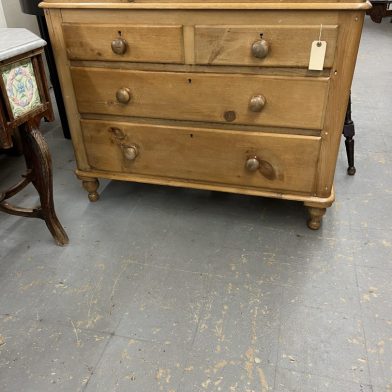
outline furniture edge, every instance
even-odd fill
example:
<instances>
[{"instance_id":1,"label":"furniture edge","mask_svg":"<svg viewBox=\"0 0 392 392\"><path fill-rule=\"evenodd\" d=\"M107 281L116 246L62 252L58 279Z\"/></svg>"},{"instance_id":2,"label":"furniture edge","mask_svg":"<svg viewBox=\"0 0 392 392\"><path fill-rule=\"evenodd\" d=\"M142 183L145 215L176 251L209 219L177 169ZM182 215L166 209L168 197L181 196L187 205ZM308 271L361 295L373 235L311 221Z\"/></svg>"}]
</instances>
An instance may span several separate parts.
<instances>
[{"instance_id":1,"label":"furniture edge","mask_svg":"<svg viewBox=\"0 0 392 392\"><path fill-rule=\"evenodd\" d=\"M43 1L38 6L42 8L79 9L130 9L128 10L142 9L179 10L177 9L190 10L197 10L201 9L206 10L362 10L366 11L372 8L372 4L368 1L356 3L274 3L196 3L182 3L180 2L166 3L83 3L57 2Z\"/></svg>"},{"instance_id":2,"label":"furniture edge","mask_svg":"<svg viewBox=\"0 0 392 392\"><path fill-rule=\"evenodd\" d=\"M256 196L295 201L304 202L306 206L321 206L330 207L335 200L334 186L332 188L331 194L327 197L308 196L299 194L273 191L258 190L257 188L251 188L229 185L225 184L217 185L210 183L194 180L189 180L148 176L128 173L126 174L97 171L86 171L75 169L75 175L79 178L89 178L93 179L102 178L113 180L127 181L139 183L160 185L167 186L205 190Z\"/></svg>"}]
</instances>

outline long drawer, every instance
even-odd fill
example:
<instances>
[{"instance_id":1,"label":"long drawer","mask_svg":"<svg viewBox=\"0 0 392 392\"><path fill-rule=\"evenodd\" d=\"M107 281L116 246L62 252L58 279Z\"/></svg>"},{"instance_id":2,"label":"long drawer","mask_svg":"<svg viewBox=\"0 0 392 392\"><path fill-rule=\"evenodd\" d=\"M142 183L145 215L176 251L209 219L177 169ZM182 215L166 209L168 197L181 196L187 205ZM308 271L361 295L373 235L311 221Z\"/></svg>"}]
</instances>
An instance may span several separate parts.
<instances>
[{"instance_id":1,"label":"long drawer","mask_svg":"<svg viewBox=\"0 0 392 392\"><path fill-rule=\"evenodd\" d=\"M95 170L149 176L180 179L274 190L284 190L308 194L313 192L321 141L319 137L265 133L246 132L156 125L125 122L86 120L81 121L84 142L90 167Z\"/></svg>"},{"instance_id":2,"label":"long drawer","mask_svg":"<svg viewBox=\"0 0 392 392\"><path fill-rule=\"evenodd\" d=\"M65 24L62 25L68 58L72 60L120 61L139 62L172 63L184 63L183 29L182 26L148 25L91 24Z\"/></svg>"},{"instance_id":3,"label":"long drawer","mask_svg":"<svg viewBox=\"0 0 392 392\"><path fill-rule=\"evenodd\" d=\"M276 66L283 67L308 67L312 42L318 40L321 35L321 40L328 42L324 64L327 69L333 66L338 30L338 25L322 26L318 25L254 26L232 26L195 26L195 56L197 64L208 65Z\"/></svg>"},{"instance_id":4,"label":"long drawer","mask_svg":"<svg viewBox=\"0 0 392 392\"><path fill-rule=\"evenodd\" d=\"M78 107L81 113L107 114L154 118L271 126L313 129L321 129L322 127L329 83L329 78L284 77L232 74L216 74L137 71L114 69L71 67L73 81Z\"/></svg>"}]
</instances>

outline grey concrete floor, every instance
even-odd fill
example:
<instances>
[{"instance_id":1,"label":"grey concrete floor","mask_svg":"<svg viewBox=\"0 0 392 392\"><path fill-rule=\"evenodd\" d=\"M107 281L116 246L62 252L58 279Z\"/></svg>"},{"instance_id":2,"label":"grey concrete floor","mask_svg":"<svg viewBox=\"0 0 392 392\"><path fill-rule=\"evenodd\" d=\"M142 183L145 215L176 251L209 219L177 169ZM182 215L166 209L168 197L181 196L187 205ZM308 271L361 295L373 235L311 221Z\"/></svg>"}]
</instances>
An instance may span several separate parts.
<instances>
[{"instance_id":1,"label":"grey concrete floor","mask_svg":"<svg viewBox=\"0 0 392 392\"><path fill-rule=\"evenodd\" d=\"M367 18L352 93L356 131L356 177L346 176L346 160L343 141L336 172L337 201L327 213L321 231L311 232L305 226L306 211L300 203L164 187L107 181L101 183L101 201L92 205L72 172L75 166L71 143L62 138L59 122L43 125L52 152L55 170L55 200L58 214L70 237L70 246L63 248L55 246L42 221L24 219L1 214L0 239L0 392L92 391L181 392L208 391L240 392L261 391L379 392L392 391L392 136L391 128L392 96L392 25L387 21L378 26ZM14 181L23 166L23 159L0 156L0 182L3 186ZM29 205L37 202L35 191L28 189L15 200Z\"/></svg>"}]
</instances>

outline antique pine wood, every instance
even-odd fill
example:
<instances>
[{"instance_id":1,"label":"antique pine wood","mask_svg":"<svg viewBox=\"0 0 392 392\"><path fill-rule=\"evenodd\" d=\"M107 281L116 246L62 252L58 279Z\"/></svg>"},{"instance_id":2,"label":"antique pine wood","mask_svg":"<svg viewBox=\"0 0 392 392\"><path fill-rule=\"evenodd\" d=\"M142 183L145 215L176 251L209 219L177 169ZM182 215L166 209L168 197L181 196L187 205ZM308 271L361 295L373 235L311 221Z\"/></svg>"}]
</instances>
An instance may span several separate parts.
<instances>
[{"instance_id":1,"label":"antique pine wood","mask_svg":"<svg viewBox=\"0 0 392 392\"><path fill-rule=\"evenodd\" d=\"M309 48L311 44L318 35L320 30L320 26L301 26L300 30L297 26L232 26L195 26L195 63L207 65L242 65L262 67L302 67L307 68L309 63ZM323 26L323 40L327 41L327 51L324 66L329 69L333 64L338 30L338 26L328 26ZM263 59L255 58L249 49L249 43L258 40L261 32L266 36L271 47L270 53Z\"/></svg>"},{"instance_id":2,"label":"antique pine wood","mask_svg":"<svg viewBox=\"0 0 392 392\"><path fill-rule=\"evenodd\" d=\"M107 121L82 120L83 133L89 161L93 169L106 171L152 175L165 177L168 172L174 177L201 181L206 179L218 183L262 188L271 187L271 181L263 175L242 170L247 156L258 155L273 166L275 173L274 189L313 193L315 171L320 147L320 137L309 137L297 135L278 135L254 132L220 131L209 129L163 126ZM138 146L140 156L147 159L132 162L123 159L123 154L118 145L124 142ZM113 129L121 131L121 136L116 138ZM303 174L299 180L298 171ZM291 154L285 153L292 150Z\"/></svg>"},{"instance_id":3,"label":"antique pine wood","mask_svg":"<svg viewBox=\"0 0 392 392\"><path fill-rule=\"evenodd\" d=\"M215 190L303 201L311 214L308 227L318 229L325 211L334 201L333 180L339 146L365 11L369 8L369 4L360 0L280 1L198 1L100 0L46 0L42 5L45 9L69 118L77 162L77 176L82 180L92 202L98 200L98 178L103 178ZM328 42L323 71L308 71L311 44L319 39L321 29L321 41ZM256 58L253 45L262 45L268 52L264 58Z\"/></svg>"},{"instance_id":4,"label":"antique pine wood","mask_svg":"<svg viewBox=\"0 0 392 392\"><path fill-rule=\"evenodd\" d=\"M63 24L63 30L69 59L74 60L86 60L143 62L164 63L184 63L183 35L182 26L156 26L152 25L128 26L120 27L116 24L111 25L77 24ZM117 56L107 44L108 40L112 40L118 37L119 35L127 41L128 49L126 53L122 56Z\"/></svg>"},{"instance_id":5,"label":"antique pine wood","mask_svg":"<svg viewBox=\"0 0 392 392\"><path fill-rule=\"evenodd\" d=\"M218 74L127 71L112 68L108 69L71 67L76 99L80 113L94 113L184 120L225 122L224 112L235 109L237 118L234 122L238 124L280 126L302 128L321 129L328 88L328 78L306 78L245 75L226 75ZM251 97L260 94L266 97L266 107L259 113L251 112L248 107ZM117 102L115 98L116 91L123 87L128 87L131 94L130 102L126 105ZM220 85L219 97L210 93Z\"/></svg>"}]
</instances>

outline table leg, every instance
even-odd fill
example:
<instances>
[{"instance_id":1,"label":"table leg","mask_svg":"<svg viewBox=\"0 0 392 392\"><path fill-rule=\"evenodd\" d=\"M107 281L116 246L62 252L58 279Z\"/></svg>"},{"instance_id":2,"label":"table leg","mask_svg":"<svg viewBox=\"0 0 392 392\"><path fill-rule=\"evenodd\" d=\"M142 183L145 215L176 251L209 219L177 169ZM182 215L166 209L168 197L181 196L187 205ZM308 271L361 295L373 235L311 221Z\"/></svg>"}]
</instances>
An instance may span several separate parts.
<instances>
[{"instance_id":1,"label":"table leg","mask_svg":"<svg viewBox=\"0 0 392 392\"><path fill-rule=\"evenodd\" d=\"M40 218L44 220L55 241L60 245L64 245L69 242L68 237L57 217L54 206L53 195L53 185L51 157L49 151L47 143L38 129L30 123L26 123L21 128L21 136L24 152L27 168L31 175L31 181L39 194L41 205L39 208L40 214Z\"/></svg>"},{"instance_id":2,"label":"table leg","mask_svg":"<svg viewBox=\"0 0 392 392\"><path fill-rule=\"evenodd\" d=\"M392 9L391 11L388 7L388 3L391 1L387 1L383 2L379 1L380 2L372 2L372 8L366 11L366 15L370 15L372 21L376 23L381 23L383 18L385 17L392 16Z\"/></svg>"},{"instance_id":3,"label":"table leg","mask_svg":"<svg viewBox=\"0 0 392 392\"><path fill-rule=\"evenodd\" d=\"M345 143L348 162L348 166L347 173L349 175L353 175L356 173L356 169L354 165L354 145L355 127L351 117L351 95L350 95L347 109L346 114L343 132L344 137L346 138Z\"/></svg>"}]
</instances>

